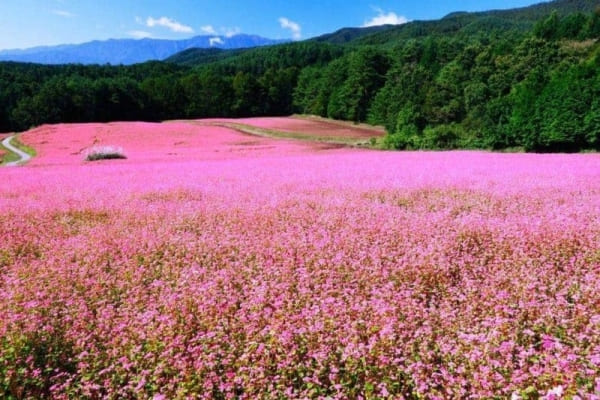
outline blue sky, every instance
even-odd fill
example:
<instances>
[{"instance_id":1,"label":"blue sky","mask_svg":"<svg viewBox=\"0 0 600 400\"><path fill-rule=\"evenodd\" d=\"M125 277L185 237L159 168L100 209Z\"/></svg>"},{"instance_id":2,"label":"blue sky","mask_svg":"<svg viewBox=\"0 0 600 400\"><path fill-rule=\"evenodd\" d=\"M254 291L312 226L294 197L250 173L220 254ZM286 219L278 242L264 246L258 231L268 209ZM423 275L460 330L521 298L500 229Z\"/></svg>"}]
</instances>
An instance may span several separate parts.
<instances>
[{"instance_id":1,"label":"blue sky","mask_svg":"<svg viewBox=\"0 0 600 400\"><path fill-rule=\"evenodd\" d=\"M476 11L526 6L539 2L534 0L450 0L444 1L422 0L311 0L305 1L283 0L216 0L0 0L0 49L25 48L35 46L75 43L112 38L135 38L148 37L178 39L204 34L217 35L231 35L239 32L259 35L270 38L287 38L304 39L331 32L343 27L356 27L370 24L399 23L408 20L437 19L453 11Z\"/></svg>"}]
</instances>

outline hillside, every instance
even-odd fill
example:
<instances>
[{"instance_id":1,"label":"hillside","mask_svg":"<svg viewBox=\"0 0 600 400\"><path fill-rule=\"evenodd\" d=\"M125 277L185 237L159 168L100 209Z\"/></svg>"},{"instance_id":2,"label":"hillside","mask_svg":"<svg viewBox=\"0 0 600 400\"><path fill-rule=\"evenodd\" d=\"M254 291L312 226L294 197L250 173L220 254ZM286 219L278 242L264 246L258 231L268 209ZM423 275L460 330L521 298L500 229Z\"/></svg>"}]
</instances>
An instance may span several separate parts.
<instances>
[{"instance_id":1,"label":"hillside","mask_svg":"<svg viewBox=\"0 0 600 400\"><path fill-rule=\"evenodd\" d=\"M180 65L201 65L216 62L240 54L248 49L227 50L215 48L191 48L178 53L167 58L163 61Z\"/></svg>"},{"instance_id":2,"label":"hillside","mask_svg":"<svg viewBox=\"0 0 600 400\"><path fill-rule=\"evenodd\" d=\"M487 12L473 13L477 15L490 16L530 21L536 21L555 11L561 16L579 12L587 13L588 12L594 12L600 5L597 0L555 0L551 1L543 2L531 6L520 8L504 10L492 10Z\"/></svg>"},{"instance_id":3,"label":"hillside","mask_svg":"<svg viewBox=\"0 0 600 400\"><path fill-rule=\"evenodd\" d=\"M344 54L349 49L341 45L309 41L304 41L257 48L216 51L205 49L191 49L173 56L164 61L171 63L186 66L205 66L209 64L223 73L228 74L237 71L241 71L262 74L268 69L273 68L279 69L291 67L302 68L311 65L324 65Z\"/></svg>"},{"instance_id":4,"label":"hillside","mask_svg":"<svg viewBox=\"0 0 600 400\"><path fill-rule=\"evenodd\" d=\"M359 28L343 28L332 33L322 35L313 39L313 41L330 43L335 44L346 44L357 40L369 35L390 30L395 27L392 25L384 25L380 26Z\"/></svg>"},{"instance_id":5,"label":"hillside","mask_svg":"<svg viewBox=\"0 0 600 400\"><path fill-rule=\"evenodd\" d=\"M402 25L378 27L381 29L363 28L345 28L335 33L316 38L315 40L337 43L353 43L381 45L392 45L398 41L425 37L431 35L462 35L467 36L491 31L506 32L511 31L524 32L531 29L537 21L555 11L561 16L579 12L587 13L593 12L600 4L597 0L556 0L521 8L480 12L454 12L438 20L428 21L413 21Z\"/></svg>"},{"instance_id":6,"label":"hillside","mask_svg":"<svg viewBox=\"0 0 600 400\"><path fill-rule=\"evenodd\" d=\"M362 44L375 44L379 45L392 44L398 41L424 37L431 35L457 35L470 36L490 31L503 32L525 32L533 28L535 23L555 10L560 17L579 12L592 13L600 4L597 0L555 0L521 8L502 10L492 10L484 12L454 12L439 20L433 21L415 21L368 35L356 35L358 40Z\"/></svg>"},{"instance_id":7,"label":"hillside","mask_svg":"<svg viewBox=\"0 0 600 400\"><path fill-rule=\"evenodd\" d=\"M27 62L47 64L66 64L70 63L89 64L98 64L127 65L154 60L162 60L175 54L191 48L218 49L234 49L270 45L284 42L280 40L272 40L253 35L246 35L240 34L231 37L219 36L197 36L189 39L179 40L139 39L113 39L105 41L94 41L82 44L39 47L22 50L8 50L0 51L0 61L8 61Z\"/></svg>"}]
</instances>

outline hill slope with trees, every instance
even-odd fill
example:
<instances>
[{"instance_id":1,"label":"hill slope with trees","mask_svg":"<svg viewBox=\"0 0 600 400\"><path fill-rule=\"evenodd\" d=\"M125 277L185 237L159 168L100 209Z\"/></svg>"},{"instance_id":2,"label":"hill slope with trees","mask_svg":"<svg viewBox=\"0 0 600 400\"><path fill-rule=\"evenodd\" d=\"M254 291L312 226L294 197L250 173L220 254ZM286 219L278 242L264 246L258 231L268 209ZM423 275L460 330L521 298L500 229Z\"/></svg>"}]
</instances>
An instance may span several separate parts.
<instances>
[{"instance_id":1,"label":"hill slope with trees","mask_svg":"<svg viewBox=\"0 0 600 400\"><path fill-rule=\"evenodd\" d=\"M530 151L576 151L600 148L600 11L591 0L560 0L524 8L480 13L454 13L438 21L414 22L399 26L347 29L307 41L243 50L189 50L173 57L166 63L155 62L120 67L71 65L45 66L32 64L0 63L0 131L22 130L44 123L125 120L159 120L180 118L237 117L299 113L312 114L339 119L385 125L388 133L384 146L397 149L520 148Z\"/></svg>"}]
</instances>

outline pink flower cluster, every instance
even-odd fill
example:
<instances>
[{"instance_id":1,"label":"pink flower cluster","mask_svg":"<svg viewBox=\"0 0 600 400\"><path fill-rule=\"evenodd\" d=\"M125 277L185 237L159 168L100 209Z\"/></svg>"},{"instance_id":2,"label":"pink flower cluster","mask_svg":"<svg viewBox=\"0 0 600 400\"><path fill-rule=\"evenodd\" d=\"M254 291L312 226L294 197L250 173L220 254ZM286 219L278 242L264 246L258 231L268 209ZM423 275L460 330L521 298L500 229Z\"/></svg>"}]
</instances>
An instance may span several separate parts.
<instances>
[{"instance_id":1,"label":"pink flower cluster","mask_svg":"<svg viewBox=\"0 0 600 400\"><path fill-rule=\"evenodd\" d=\"M45 127L45 136L29 132L22 139L37 148L41 156L28 167L0 170L0 380L0 398L175 398L188 399L322 398L338 399L563 398L600 399L600 158L596 155L536 155L469 152L383 152L343 149L322 149L308 144L248 137L223 128L201 128L183 124L119 124ZM82 148L103 128L111 133L97 138L126 149L129 159L84 165L70 142L60 146L61 139L80 131ZM254 150L231 152L237 143L253 141ZM147 139L162 129L170 130L173 136Z\"/></svg>"}]
</instances>

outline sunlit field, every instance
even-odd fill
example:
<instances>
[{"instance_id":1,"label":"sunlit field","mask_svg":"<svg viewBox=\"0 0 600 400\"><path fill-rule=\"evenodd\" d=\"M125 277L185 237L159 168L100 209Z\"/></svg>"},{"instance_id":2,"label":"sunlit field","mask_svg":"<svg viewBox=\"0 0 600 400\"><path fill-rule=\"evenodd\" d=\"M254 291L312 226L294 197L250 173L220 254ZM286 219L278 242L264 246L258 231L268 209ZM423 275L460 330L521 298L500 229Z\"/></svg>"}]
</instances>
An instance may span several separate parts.
<instances>
[{"instance_id":1,"label":"sunlit field","mask_svg":"<svg viewBox=\"0 0 600 400\"><path fill-rule=\"evenodd\" d=\"M36 149L38 155L27 166L0 170L0 398L109 399L321 399L600 398L600 157L596 154L562 155L505 154L478 152L386 152L245 135L225 127L176 122L161 124L128 123L44 126L24 134L20 140ZM128 159L84 162L84 151L92 145L121 146ZM258 127L282 130L263 120Z\"/></svg>"}]
</instances>

